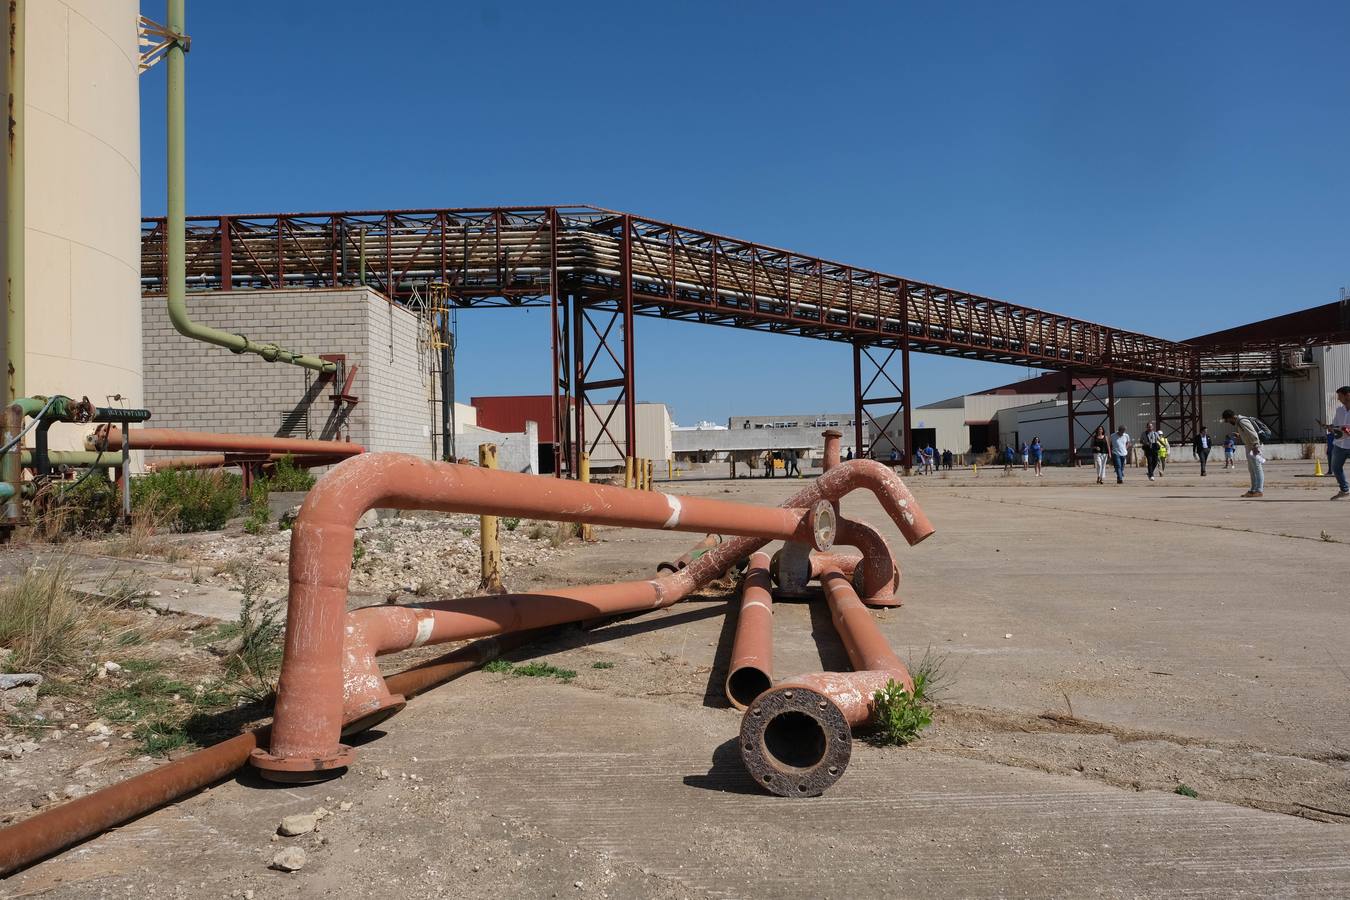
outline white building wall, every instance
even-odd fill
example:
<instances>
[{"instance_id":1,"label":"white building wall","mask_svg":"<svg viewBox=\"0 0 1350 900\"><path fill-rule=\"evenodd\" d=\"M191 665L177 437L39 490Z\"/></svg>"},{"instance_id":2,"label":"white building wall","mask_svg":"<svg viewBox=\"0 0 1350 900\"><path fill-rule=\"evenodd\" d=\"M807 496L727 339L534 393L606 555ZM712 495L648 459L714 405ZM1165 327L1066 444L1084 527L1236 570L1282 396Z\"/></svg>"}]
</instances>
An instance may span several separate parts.
<instances>
[{"instance_id":1,"label":"white building wall","mask_svg":"<svg viewBox=\"0 0 1350 900\"><path fill-rule=\"evenodd\" d=\"M657 403L638 403L635 408L637 456L662 462L673 455L671 435L672 422L667 406ZM606 429L614 439L621 442L625 440L624 412L622 408L614 409L612 404L597 404L593 409L588 407L585 412L587 444L600 439L591 453L591 466L609 468L622 465L624 461L618 447L602 432L601 425L613 410Z\"/></svg>"},{"instance_id":2,"label":"white building wall","mask_svg":"<svg viewBox=\"0 0 1350 900\"><path fill-rule=\"evenodd\" d=\"M137 21L139 9L136 0L43 0L26 5L25 200L26 394L62 393L109 405L111 394L123 396L111 405L143 406L140 296L140 167ZM51 444L56 449L80 448L86 428L59 424L51 430Z\"/></svg>"},{"instance_id":3,"label":"white building wall","mask_svg":"<svg viewBox=\"0 0 1350 900\"><path fill-rule=\"evenodd\" d=\"M365 303L366 365L368 369L367 394L362 396L360 405L367 407L370 448L408 453L423 458L440 458L439 448L433 445L433 414L439 421L440 410L432 406L431 382L426 353L419 343L421 322L411 312L388 301L374 291L366 291Z\"/></svg>"}]
</instances>

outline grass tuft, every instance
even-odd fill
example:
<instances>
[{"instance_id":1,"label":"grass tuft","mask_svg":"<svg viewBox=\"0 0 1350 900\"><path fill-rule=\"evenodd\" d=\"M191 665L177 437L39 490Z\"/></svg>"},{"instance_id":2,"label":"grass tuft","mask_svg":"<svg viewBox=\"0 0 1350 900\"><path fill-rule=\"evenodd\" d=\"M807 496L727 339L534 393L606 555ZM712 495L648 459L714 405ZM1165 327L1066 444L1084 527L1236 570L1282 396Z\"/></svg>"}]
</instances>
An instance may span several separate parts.
<instances>
[{"instance_id":1,"label":"grass tuft","mask_svg":"<svg viewBox=\"0 0 1350 900\"><path fill-rule=\"evenodd\" d=\"M67 564L60 562L43 568L32 567L15 581L0 590L0 646L12 651L5 665L10 671L49 674L70 670L78 662L85 647L92 643L98 629L102 626L101 607L81 604L72 588L72 572Z\"/></svg>"},{"instance_id":2,"label":"grass tuft","mask_svg":"<svg viewBox=\"0 0 1350 900\"><path fill-rule=\"evenodd\" d=\"M888 680L886 687L873 694L873 723L877 729L876 741L883 744L904 745L916 739L932 722L932 708L925 700L926 676L921 672L913 674L914 689L912 693L901 684L893 680Z\"/></svg>"},{"instance_id":3,"label":"grass tuft","mask_svg":"<svg viewBox=\"0 0 1350 900\"><path fill-rule=\"evenodd\" d=\"M1198 798L1198 793L1191 787L1183 783L1181 783L1175 788L1174 793L1191 798Z\"/></svg>"}]
</instances>

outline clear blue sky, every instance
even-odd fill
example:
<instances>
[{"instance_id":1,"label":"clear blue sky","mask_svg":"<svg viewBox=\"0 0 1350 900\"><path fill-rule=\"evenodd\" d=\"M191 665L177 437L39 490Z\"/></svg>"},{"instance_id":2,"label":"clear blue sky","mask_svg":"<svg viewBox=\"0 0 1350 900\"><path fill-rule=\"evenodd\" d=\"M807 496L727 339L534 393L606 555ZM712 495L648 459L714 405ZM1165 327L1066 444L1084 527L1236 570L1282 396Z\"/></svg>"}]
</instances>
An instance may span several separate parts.
<instances>
[{"instance_id":1,"label":"clear blue sky","mask_svg":"<svg viewBox=\"0 0 1350 900\"><path fill-rule=\"evenodd\" d=\"M1336 299L1350 272L1350 2L724 3L532 2L189 0L189 214L583 202L621 209L1172 338L1180 338ZM807 413L851 407L851 356L844 345L688 324L637 320L637 397L668 403L680 423L747 413ZM545 313L480 311L460 315L460 395L549 391ZM1021 377L1022 369L915 355L915 401L923 403ZM142 77L144 211L163 213L163 66ZM163 2L146 2L143 12L162 21Z\"/></svg>"}]
</instances>

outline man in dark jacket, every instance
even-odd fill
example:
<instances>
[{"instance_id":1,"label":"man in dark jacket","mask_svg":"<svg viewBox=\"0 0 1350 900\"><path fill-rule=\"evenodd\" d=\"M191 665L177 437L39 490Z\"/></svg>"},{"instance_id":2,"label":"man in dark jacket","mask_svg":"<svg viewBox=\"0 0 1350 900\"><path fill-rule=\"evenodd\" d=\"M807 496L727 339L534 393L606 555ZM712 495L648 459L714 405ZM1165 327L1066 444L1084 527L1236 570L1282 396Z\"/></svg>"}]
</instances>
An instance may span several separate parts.
<instances>
[{"instance_id":1,"label":"man in dark jacket","mask_svg":"<svg viewBox=\"0 0 1350 900\"><path fill-rule=\"evenodd\" d=\"M1202 426L1199 432L1193 440L1193 450L1200 463L1200 473L1202 477L1206 476L1207 470L1207 462L1211 448L1211 440L1206 427Z\"/></svg>"}]
</instances>

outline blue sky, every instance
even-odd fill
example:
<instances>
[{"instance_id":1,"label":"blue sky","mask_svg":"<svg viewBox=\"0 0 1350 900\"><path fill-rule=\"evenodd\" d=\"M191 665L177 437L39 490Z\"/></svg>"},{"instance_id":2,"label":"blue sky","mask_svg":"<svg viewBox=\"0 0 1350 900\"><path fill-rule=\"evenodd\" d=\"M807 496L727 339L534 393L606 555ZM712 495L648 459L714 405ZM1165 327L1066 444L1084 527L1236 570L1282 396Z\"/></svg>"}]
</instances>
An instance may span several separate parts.
<instances>
[{"instance_id":1,"label":"blue sky","mask_svg":"<svg viewBox=\"0 0 1350 900\"><path fill-rule=\"evenodd\" d=\"M1172 338L1181 338L1333 300L1350 280L1350 2L771 3L397 2L188 0L189 214L584 202L620 209ZM851 354L845 345L639 318L636 337L638 398L668 403L680 423L739 414L810 413L851 407ZM550 377L544 312L461 313L458 382L460 394L546 393ZM919 404L1022 377L1022 369L915 355L914 398ZM163 66L142 77L143 210L163 213ZM146 2L142 12L162 21L163 2Z\"/></svg>"}]
</instances>

